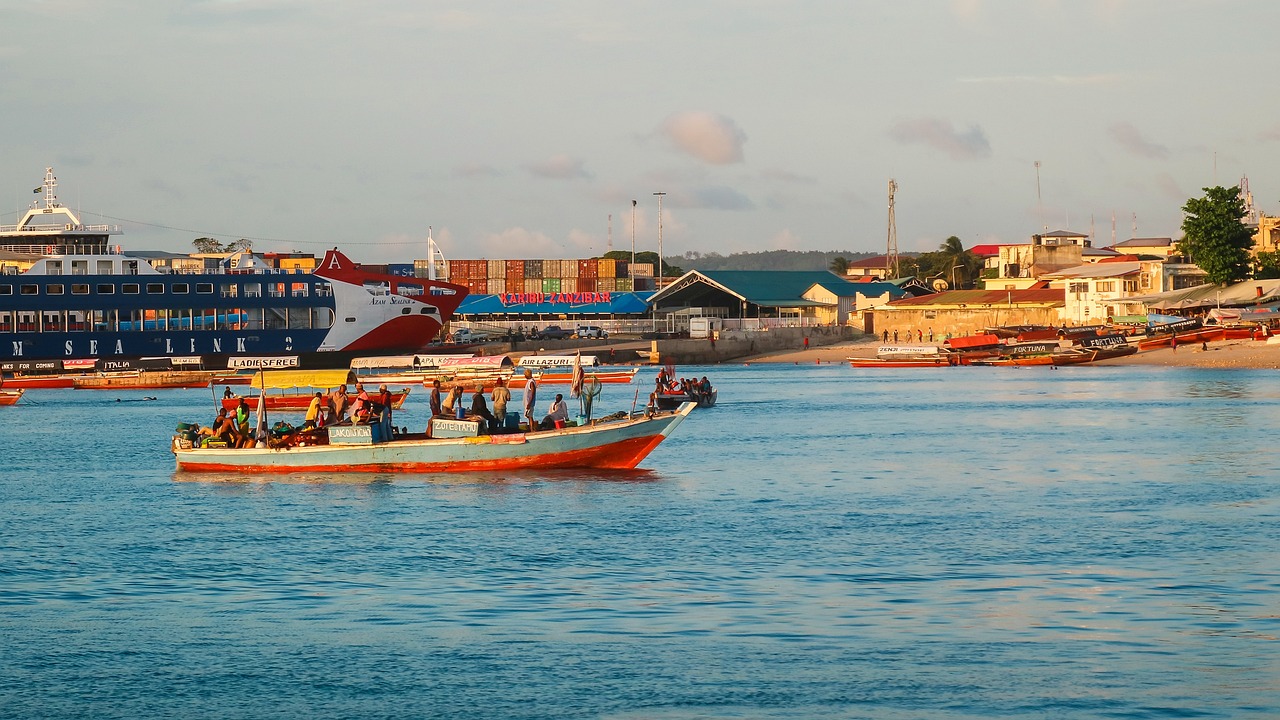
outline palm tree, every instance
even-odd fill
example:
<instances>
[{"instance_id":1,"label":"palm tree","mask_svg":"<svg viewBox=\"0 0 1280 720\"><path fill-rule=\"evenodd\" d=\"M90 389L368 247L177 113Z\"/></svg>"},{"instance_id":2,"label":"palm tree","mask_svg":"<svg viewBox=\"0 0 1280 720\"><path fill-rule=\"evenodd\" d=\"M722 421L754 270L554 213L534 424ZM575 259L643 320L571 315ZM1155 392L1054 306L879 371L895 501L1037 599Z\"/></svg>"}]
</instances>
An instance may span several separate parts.
<instances>
[{"instance_id":1,"label":"palm tree","mask_svg":"<svg viewBox=\"0 0 1280 720\"><path fill-rule=\"evenodd\" d=\"M977 264L977 259L972 253L965 249L962 242L958 237L953 235L946 238L940 246L939 251L944 261L944 272L951 277L956 290L962 284L970 281L974 276L974 271ZM961 271L961 279L957 281L956 274L957 270Z\"/></svg>"},{"instance_id":2,"label":"palm tree","mask_svg":"<svg viewBox=\"0 0 1280 720\"><path fill-rule=\"evenodd\" d=\"M829 267L830 271L838 275L846 276L849 265L849 260L842 256L837 256L831 260Z\"/></svg>"}]
</instances>

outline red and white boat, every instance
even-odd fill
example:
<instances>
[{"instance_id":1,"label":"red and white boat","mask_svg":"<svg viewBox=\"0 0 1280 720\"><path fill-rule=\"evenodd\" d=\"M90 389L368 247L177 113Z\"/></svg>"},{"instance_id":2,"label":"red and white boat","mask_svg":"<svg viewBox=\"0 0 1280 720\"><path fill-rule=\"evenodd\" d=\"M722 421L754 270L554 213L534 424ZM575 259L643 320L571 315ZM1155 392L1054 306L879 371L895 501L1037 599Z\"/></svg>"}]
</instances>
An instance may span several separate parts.
<instances>
[{"instance_id":1,"label":"red and white boat","mask_svg":"<svg viewBox=\"0 0 1280 720\"><path fill-rule=\"evenodd\" d=\"M25 390L21 389L11 390L9 389L0 389L0 406L6 406L15 405L22 396Z\"/></svg>"},{"instance_id":2,"label":"red and white boat","mask_svg":"<svg viewBox=\"0 0 1280 720\"><path fill-rule=\"evenodd\" d=\"M847 361L855 368L898 368L943 367L957 364L957 356L934 345L896 345L894 346L880 346L875 357L848 357Z\"/></svg>"},{"instance_id":3,"label":"red and white boat","mask_svg":"<svg viewBox=\"0 0 1280 720\"><path fill-rule=\"evenodd\" d=\"M308 472L425 473L567 468L634 469L690 414L695 403L686 403L674 412L606 419L582 426L538 432L441 438L410 435L379 443L372 440L373 425L339 425L326 428L322 444L274 448L266 447L241 449L185 447L193 443L176 435L172 444L178 471L256 474Z\"/></svg>"}]
</instances>

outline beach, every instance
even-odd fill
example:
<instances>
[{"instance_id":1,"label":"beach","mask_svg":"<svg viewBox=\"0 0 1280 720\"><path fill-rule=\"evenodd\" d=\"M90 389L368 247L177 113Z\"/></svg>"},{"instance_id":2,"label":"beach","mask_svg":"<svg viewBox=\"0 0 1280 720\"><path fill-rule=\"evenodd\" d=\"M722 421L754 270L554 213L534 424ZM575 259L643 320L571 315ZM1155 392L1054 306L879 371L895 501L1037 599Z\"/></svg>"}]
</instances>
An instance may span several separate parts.
<instances>
[{"instance_id":1,"label":"beach","mask_svg":"<svg viewBox=\"0 0 1280 720\"><path fill-rule=\"evenodd\" d=\"M1102 361L1097 364L1187 367L1258 369L1280 369L1280 343L1271 344L1253 340L1227 340L1207 343L1207 349L1196 346L1183 346L1176 350L1161 348L1125 357ZM880 343L877 339L869 337L864 340L840 343L832 345L757 355L734 361L746 364L765 363L821 364L843 362L850 357L874 357Z\"/></svg>"}]
</instances>

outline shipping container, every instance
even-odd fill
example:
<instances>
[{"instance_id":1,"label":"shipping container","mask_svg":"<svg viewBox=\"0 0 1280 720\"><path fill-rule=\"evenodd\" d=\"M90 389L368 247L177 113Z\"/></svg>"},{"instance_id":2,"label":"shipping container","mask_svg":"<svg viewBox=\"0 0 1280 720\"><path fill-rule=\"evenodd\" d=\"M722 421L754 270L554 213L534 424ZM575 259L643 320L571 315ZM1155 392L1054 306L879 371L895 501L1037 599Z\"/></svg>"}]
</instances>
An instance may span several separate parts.
<instances>
[{"instance_id":1,"label":"shipping container","mask_svg":"<svg viewBox=\"0 0 1280 720\"><path fill-rule=\"evenodd\" d=\"M629 261L615 261L614 269L615 269L614 277L620 278L629 277Z\"/></svg>"},{"instance_id":2,"label":"shipping container","mask_svg":"<svg viewBox=\"0 0 1280 720\"><path fill-rule=\"evenodd\" d=\"M487 268L487 260L473 260L471 263L471 279L476 280L487 279L488 275Z\"/></svg>"},{"instance_id":3,"label":"shipping container","mask_svg":"<svg viewBox=\"0 0 1280 720\"><path fill-rule=\"evenodd\" d=\"M577 278L577 292L597 292L597 278Z\"/></svg>"},{"instance_id":4,"label":"shipping container","mask_svg":"<svg viewBox=\"0 0 1280 720\"><path fill-rule=\"evenodd\" d=\"M505 286L506 280L503 278L489 278L487 281L487 294L494 295L503 293L505 290Z\"/></svg>"},{"instance_id":5,"label":"shipping container","mask_svg":"<svg viewBox=\"0 0 1280 720\"><path fill-rule=\"evenodd\" d=\"M612 277L604 277L596 279L596 292L615 292L617 289L617 279Z\"/></svg>"},{"instance_id":6,"label":"shipping container","mask_svg":"<svg viewBox=\"0 0 1280 720\"><path fill-rule=\"evenodd\" d=\"M524 291L524 280L520 278L513 278L509 276L505 281L504 291L507 293L520 293Z\"/></svg>"},{"instance_id":7,"label":"shipping container","mask_svg":"<svg viewBox=\"0 0 1280 720\"><path fill-rule=\"evenodd\" d=\"M602 278L613 278L617 276L616 267L617 263L614 259L602 258L596 261L597 265L597 277Z\"/></svg>"},{"instance_id":8,"label":"shipping container","mask_svg":"<svg viewBox=\"0 0 1280 720\"><path fill-rule=\"evenodd\" d=\"M563 277L562 268L563 263L560 259L544 260L544 269L543 278L558 278Z\"/></svg>"},{"instance_id":9,"label":"shipping container","mask_svg":"<svg viewBox=\"0 0 1280 720\"><path fill-rule=\"evenodd\" d=\"M476 295L480 295L487 294L487 281L482 279L471 279L467 281L467 286L471 294Z\"/></svg>"},{"instance_id":10,"label":"shipping container","mask_svg":"<svg viewBox=\"0 0 1280 720\"><path fill-rule=\"evenodd\" d=\"M502 260L487 260L487 279L501 279L506 277L506 263Z\"/></svg>"},{"instance_id":11,"label":"shipping container","mask_svg":"<svg viewBox=\"0 0 1280 720\"><path fill-rule=\"evenodd\" d=\"M574 278L578 277L579 263L575 260L562 260L560 268L561 271L559 276L563 279L566 278Z\"/></svg>"},{"instance_id":12,"label":"shipping container","mask_svg":"<svg viewBox=\"0 0 1280 720\"><path fill-rule=\"evenodd\" d=\"M391 263L387 266L389 274L398 276L411 277L415 276L415 263Z\"/></svg>"},{"instance_id":13,"label":"shipping container","mask_svg":"<svg viewBox=\"0 0 1280 720\"><path fill-rule=\"evenodd\" d=\"M631 278L625 277L620 277L616 279L616 292L630 292L633 288L633 282Z\"/></svg>"},{"instance_id":14,"label":"shipping container","mask_svg":"<svg viewBox=\"0 0 1280 720\"><path fill-rule=\"evenodd\" d=\"M504 264L506 272L505 277L509 279L523 279L524 275L524 260L506 260Z\"/></svg>"},{"instance_id":15,"label":"shipping container","mask_svg":"<svg viewBox=\"0 0 1280 720\"><path fill-rule=\"evenodd\" d=\"M654 265L651 263L633 263L629 265L629 276L634 277L652 277L654 274Z\"/></svg>"},{"instance_id":16,"label":"shipping container","mask_svg":"<svg viewBox=\"0 0 1280 720\"><path fill-rule=\"evenodd\" d=\"M633 284L633 290L637 292L645 292L654 290L654 278L650 277L637 276L632 278Z\"/></svg>"},{"instance_id":17,"label":"shipping container","mask_svg":"<svg viewBox=\"0 0 1280 720\"><path fill-rule=\"evenodd\" d=\"M579 270L578 277L583 278L589 278L593 279L598 277L598 265L596 259L585 259L578 262Z\"/></svg>"},{"instance_id":18,"label":"shipping container","mask_svg":"<svg viewBox=\"0 0 1280 720\"><path fill-rule=\"evenodd\" d=\"M543 260L524 260L523 277L527 279L531 278L540 279L544 278L543 271Z\"/></svg>"},{"instance_id":19,"label":"shipping container","mask_svg":"<svg viewBox=\"0 0 1280 720\"><path fill-rule=\"evenodd\" d=\"M565 293L571 293L578 292L578 278L561 278L561 283L560 292Z\"/></svg>"},{"instance_id":20,"label":"shipping container","mask_svg":"<svg viewBox=\"0 0 1280 720\"><path fill-rule=\"evenodd\" d=\"M468 277L468 270L466 265L466 261L456 260L449 260L447 263L448 272L448 277L457 280L466 280Z\"/></svg>"},{"instance_id":21,"label":"shipping container","mask_svg":"<svg viewBox=\"0 0 1280 720\"><path fill-rule=\"evenodd\" d=\"M523 281L524 285L523 290L526 293L539 293L543 292L543 286L544 280L537 278L527 278Z\"/></svg>"},{"instance_id":22,"label":"shipping container","mask_svg":"<svg viewBox=\"0 0 1280 720\"><path fill-rule=\"evenodd\" d=\"M388 264L357 264L357 268L366 272L384 275L389 274Z\"/></svg>"},{"instance_id":23,"label":"shipping container","mask_svg":"<svg viewBox=\"0 0 1280 720\"><path fill-rule=\"evenodd\" d=\"M542 282L544 293L557 293L562 291L562 281L558 278L545 278Z\"/></svg>"}]
</instances>

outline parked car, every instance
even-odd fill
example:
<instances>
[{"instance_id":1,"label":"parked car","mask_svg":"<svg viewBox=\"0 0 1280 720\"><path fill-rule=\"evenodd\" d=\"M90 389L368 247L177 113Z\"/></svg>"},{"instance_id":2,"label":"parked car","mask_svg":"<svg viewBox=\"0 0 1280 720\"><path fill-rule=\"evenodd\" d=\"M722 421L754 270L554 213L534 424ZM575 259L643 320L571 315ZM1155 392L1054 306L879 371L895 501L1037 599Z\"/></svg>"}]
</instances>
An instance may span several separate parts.
<instances>
[{"instance_id":1,"label":"parked car","mask_svg":"<svg viewBox=\"0 0 1280 720\"><path fill-rule=\"evenodd\" d=\"M576 330L576 335L580 338L603 339L608 337L607 332L598 326L586 325L579 325Z\"/></svg>"},{"instance_id":2,"label":"parked car","mask_svg":"<svg viewBox=\"0 0 1280 720\"><path fill-rule=\"evenodd\" d=\"M452 334L452 342L457 343L471 343L484 342L488 339L487 336L481 334L469 328L462 327L455 330Z\"/></svg>"},{"instance_id":3,"label":"parked car","mask_svg":"<svg viewBox=\"0 0 1280 720\"><path fill-rule=\"evenodd\" d=\"M571 332L557 325L552 325L537 331L532 335L534 339L554 340L567 339L573 336Z\"/></svg>"}]
</instances>

